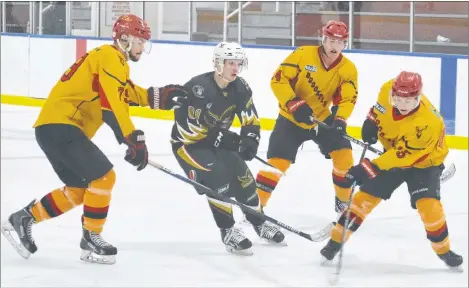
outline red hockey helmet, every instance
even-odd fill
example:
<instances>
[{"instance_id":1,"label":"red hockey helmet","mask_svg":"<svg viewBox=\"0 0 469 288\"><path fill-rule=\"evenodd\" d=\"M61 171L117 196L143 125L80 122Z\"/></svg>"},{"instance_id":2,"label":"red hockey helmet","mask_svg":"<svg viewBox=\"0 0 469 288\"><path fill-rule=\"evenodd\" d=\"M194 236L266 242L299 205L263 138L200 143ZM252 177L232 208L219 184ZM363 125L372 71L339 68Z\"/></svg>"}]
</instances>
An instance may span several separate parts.
<instances>
[{"instance_id":1,"label":"red hockey helmet","mask_svg":"<svg viewBox=\"0 0 469 288\"><path fill-rule=\"evenodd\" d=\"M143 20L137 16L132 14L125 14L127 15L122 15L118 18L114 24L113 29L112 39L114 40L121 39L122 35L130 35L139 38L147 40L151 39L151 31L146 21Z\"/></svg>"},{"instance_id":2,"label":"red hockey helmet","mask_svg":"<svg viewBox=\"0 0 469 288\"><path fill-rule=\"evenodd\" d=\"M409 97L415 97L420 96L423 85L422 79L420 74L412 72L402 71L398 75L393 83L392 88L392 96Z\"/></svg>"},{"instance_id":3,"label":"red hockey helmet","mask_svg":"<svg viewBox=\"0 0 469 288\"><path fill-rule=\"evenodd\" d=\"M341 40L347 40L348 38L349 32L348 34L348 29L345 23L338 21L330 20L322 29L322 33L323 37L329 37Z\"/></svg>"}]
</instances>

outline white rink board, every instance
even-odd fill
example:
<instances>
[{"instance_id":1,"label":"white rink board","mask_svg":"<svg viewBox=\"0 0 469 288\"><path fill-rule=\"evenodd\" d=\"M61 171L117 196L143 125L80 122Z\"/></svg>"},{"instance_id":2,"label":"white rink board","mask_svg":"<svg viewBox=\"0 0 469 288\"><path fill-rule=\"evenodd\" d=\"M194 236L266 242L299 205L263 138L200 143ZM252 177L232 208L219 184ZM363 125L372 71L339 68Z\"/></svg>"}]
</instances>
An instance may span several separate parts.
<instances>
[{"instance_id":1,"label":"white rink board","mask_svg":"<svg viewBox=\"0 0 469 288\"><path fill-rule=\"evenodd\" d=\"M2 82L2 94L46 98L50 90L59 77L76 59L75 39L71 38L21 37L1 35L2 53L1 70ZM371 53L363 53L358 50L351 53L343 53L354 62L359 72L358 86L359 96L356 107L349 121L349 126L361 126L369 109L375 102L382 84L396 75L402 70L409 70L421 73L425 83L424 92L436 107L440 109L441 79L441 58L437 57L408 56ZM190 44L190 42L176 44L155 42L150 55L144 55L139 63L130 63L132 81L144 87L154 85L158 86L174 83L183 84L195 75L212 70L211 62L213 46ZM277 66L291 53L292 49L246 48L249 59L249 69L243 71L242 76L247 80L254 92L254 101L261 117L275 119L278 113L278 103L270 88L270 79ZM467 59L458 59L457 104L456 135L468 136L467 126L468 116L460 110L467 106ZM101 45L112 42L108 40L86 39L88 50Z\"/></svg>"}]
</instances>

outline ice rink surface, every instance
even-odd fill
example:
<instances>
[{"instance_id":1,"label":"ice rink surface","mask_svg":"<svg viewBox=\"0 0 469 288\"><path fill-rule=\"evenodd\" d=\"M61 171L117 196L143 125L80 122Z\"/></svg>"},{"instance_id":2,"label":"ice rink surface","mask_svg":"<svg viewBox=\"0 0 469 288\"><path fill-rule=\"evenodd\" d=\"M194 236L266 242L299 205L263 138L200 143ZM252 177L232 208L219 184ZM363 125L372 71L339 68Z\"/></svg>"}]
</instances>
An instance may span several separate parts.
<instances>
[{"instance_id":1,"label":"ice rink surface","mask_svg":"<svg viewBox=\"0 0 469 288\"><path fill-rule=\"evenodd\" d=\"M28 260L21 258L2 235L1 240L1 287L263 287L326 287L335 267L321 267L319 251L325 243L314 243L286 231L287 247L272 247L260 240L251 227L241 226L254 245L252 257L235 256L225 251L206 199L189 186L149 166L139 173L123 159L125 147L117 145L111 129L104 125L93 140L115 164L117 179L103 237L119 249L116 265L109 266L85 263L79 260L81 232L81 206L68 213L33 227L33 232L39 251ZM467 287L468 223L468 151L451 150L446 162L457 164L456 176L442 186L441 195L446 214L453 250L465 258L464 273L451 273L433 252L416 210L411 209L407 187L403 184L389 201L383 202L375 209L345 247L344 268L339 287ZM6 221L9 214L62 185L35 141L32 126L39 112L38 108L1 105L1 220ZM332 162L322 157L313 143L307 143L299 153L297 163L291 167L276 189L266 210L267 214L291 226L309 233L314 232L335 217L333 210L334 194L331 179ZM172 154L169 140L172 122L168 121L134 118L134 124L146 133L150 158L177 172L182 172ZM265 157L269 132L263 132L259 156ZM254 175L263 166L255 160L249 163ZM355 162L360 157L360 147L354 146ZM236 219L241 219L240 213L236 210ZM376 157L369 151L366 156Z\"/></svg>"}]
</instances>

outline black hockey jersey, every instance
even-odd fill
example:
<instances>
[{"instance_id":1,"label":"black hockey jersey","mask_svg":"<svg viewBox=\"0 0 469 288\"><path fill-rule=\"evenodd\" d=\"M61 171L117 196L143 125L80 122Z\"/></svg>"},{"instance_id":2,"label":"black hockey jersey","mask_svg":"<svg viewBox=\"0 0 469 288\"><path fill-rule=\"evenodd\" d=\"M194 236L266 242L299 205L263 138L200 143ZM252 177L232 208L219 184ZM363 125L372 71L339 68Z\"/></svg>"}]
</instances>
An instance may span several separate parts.
<instances>
[{"instance_id":1,"label":"black hockey jersey","mask_svg":"<svg viewBox=\"0 0 469 288\"><path fill-rule=\"evenodd\" d=\"M260 139L260 122L258 116L252 97L252 91L247 83L243 78L239 77L234 81L228 84L227 88L221 89L216 83L214 77L214 72L209 72L194 77L188 82L184 86L188 92L187 103L184 105L174 110L175 122L172 129L171 141L174 149L184 145L190 145L203 140L211 129L229 129L236 114L241 124L241 135L246 135L249 133L255 133Z\"/></svg>"}]
</instances>

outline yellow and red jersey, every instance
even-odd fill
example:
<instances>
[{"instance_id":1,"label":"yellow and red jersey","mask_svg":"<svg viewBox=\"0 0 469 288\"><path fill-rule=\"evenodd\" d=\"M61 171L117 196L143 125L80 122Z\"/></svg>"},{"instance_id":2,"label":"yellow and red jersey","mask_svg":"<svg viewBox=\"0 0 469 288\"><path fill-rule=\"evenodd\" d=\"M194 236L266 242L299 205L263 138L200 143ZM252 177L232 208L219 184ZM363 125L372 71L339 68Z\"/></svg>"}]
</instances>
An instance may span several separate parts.
<instances>
[{"instance_id":1,"label":"yellow and red jersey","mask_svg":"<svg viewBox=\"0 0 469 288\"><path fill-rule=\"evenodd\" d=\"M280 109L280 114L302 128L309 129L314 126L296 122L286 107L286 103L295 97L303 99L313 109L314 117L322 121L330 115L330 107L332 103L338 107L336 116L347 120L352 113L356 103L358 94L357 75L357 70L355 66L351 61L341 54L335 62L329 67L325 67L320 55L322 52L320 46L302 46L297 49L286 58L280 65L275 72L271 82L271 87L274 94L278 98Z\"/></svg>"},{"instance_id":2,"label":"yellow and red jersey","mask_svg":"<svg viewBox=\"0 0 469 288\"><path fill-rule=\"evenodd\" d=\"M419 106L413 111L406 116L399 114L398 110L391 105L390 98L392 86L394 79L383 84L376 103L370 110L368 117L376 122L378 129L378 137L380 142L387 152L372 161L381 169L386 170L393 168L424 168L432 166L437 166L443 163L449 151L445 135L445 130L444 119L434 106L430 102L426 96L422 94Z\"/></svg>"},{"instance_id":3,"label":"yellow and red jersey","mask_svg":"<svg viewBox=\"0 0 469 288\"><path fill-rule=\"evenodd\" d=\"M132 83L129 77L129 66L123 54L114 45L103 45L88 52L73 64L61 77L50 93L42 108L34 127L54 123L70 124L79 128L91 139L103 123L102 116L103 110L112 111L116 119L123 136L128 136L135 128L129 114L129 102L141 106L148 106L147 90Z\"/></svg>"}]
</instances>

